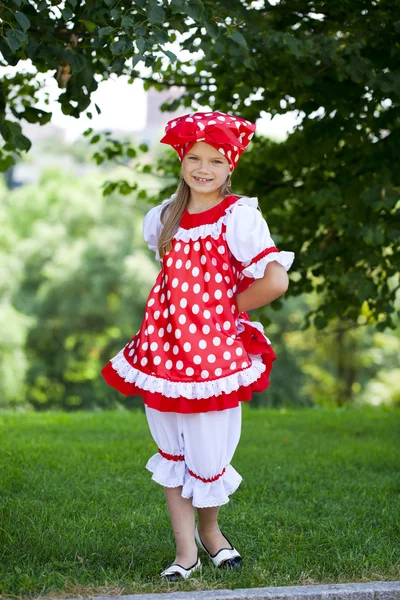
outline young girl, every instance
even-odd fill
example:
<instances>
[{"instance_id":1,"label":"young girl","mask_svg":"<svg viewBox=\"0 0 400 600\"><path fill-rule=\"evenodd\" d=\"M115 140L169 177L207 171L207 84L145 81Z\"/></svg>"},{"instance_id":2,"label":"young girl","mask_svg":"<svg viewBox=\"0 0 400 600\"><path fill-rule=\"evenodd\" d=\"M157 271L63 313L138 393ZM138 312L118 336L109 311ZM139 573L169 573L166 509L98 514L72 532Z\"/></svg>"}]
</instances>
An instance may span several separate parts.
<instances>
[{"instance_id":1,"label":"young girl","mask_svg":"<svg viewBox=\"0 0 400 600\"><path fill-rule=\"evenodd\" d=\"M252 322L246 311L265 305L285 293L288 286L287 272L294 259L294 252L279 251L274 244L256 198L240 197L232 193L230 177L241 155L253 137L255 125L244 119L219 112L198 112L176 118L169 122L161 142L170 145L177 151L182 164L182 178L176 193L148 212L143 220L143 236L162 265L147 301L145 316L140 329L131 340L102 370L105 380L125 395L142 395L150 430L159 450L145 465L155 481L164 487L176 545L176 556L173 564L162 572L161 576L170 580L188 577L201 566L195 541L208 555L216 567L238 568L243 558L218 527L218 512L243 480L230 463L239 441L241 430L241 401L250 401L253 391L263 391L268 387L271 368L276 356L260 322ZM198 515L198 524L195 529L195 507Z\"/></svg>"}]
</instances>

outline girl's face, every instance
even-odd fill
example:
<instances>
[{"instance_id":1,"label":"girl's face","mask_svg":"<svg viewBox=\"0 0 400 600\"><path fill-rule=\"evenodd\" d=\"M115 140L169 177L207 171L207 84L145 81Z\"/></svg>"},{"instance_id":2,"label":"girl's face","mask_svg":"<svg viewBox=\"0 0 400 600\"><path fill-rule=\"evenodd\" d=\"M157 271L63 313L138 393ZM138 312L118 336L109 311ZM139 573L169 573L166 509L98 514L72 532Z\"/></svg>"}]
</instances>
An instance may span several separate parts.
<instances>
[{"instance_id":1,"label":"girl's face","mask_svg":"<svg viewBox=\"0 0 400 600\"><path fill-rule=\"evenodd\" d=\"M182 176L190 188L197 193L212 194L220 189L227 179L230 172L230 165L226 157L212 146L204 142L196 142L184 157L182 163Z\"/></svg>"}]
</instances>

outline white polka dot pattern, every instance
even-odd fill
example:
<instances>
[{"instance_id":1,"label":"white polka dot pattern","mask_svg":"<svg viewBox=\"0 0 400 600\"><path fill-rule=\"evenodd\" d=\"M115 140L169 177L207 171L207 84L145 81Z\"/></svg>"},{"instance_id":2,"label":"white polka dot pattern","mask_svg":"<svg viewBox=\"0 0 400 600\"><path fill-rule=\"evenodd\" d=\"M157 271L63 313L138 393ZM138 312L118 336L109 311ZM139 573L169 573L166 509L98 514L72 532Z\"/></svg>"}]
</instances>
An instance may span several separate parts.
<instances>
[{"instance_id":1,"label":"white polka dot pattern","mask_svg":"<svg viewBox=\"0 0 400 600\"><path fill-rule=\"evenodd\" d=\"M124 370L131 381L137 381L140 388L152 390L161 390L172 397L177 397L177 390L184 391L180 386L194 386L195 392L188 387L187 398L192 399L201 398L235 390L241 385L249 385L259 377L265 368L259 357L248 354L237 331L237 321L238 315L235 296L237 287L242 281L241 266L231 253L226 241L226 226L223 222L220 231L216 234L185 241L174 239L171 250L163 257L161 269L147 300L145 315L141 328L123 351Z\"/></svg>"}]
</instances>

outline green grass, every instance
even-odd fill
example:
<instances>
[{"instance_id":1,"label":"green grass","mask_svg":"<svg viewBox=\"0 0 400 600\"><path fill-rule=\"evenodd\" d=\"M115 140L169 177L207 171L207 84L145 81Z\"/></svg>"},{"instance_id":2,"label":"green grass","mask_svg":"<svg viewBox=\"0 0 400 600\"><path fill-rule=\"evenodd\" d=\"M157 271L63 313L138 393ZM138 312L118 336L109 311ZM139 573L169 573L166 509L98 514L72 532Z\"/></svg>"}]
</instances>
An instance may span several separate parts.
<instances>
[{"instance_id":1,"label":"green grass","mask_svg":"<svg viewBox=\"0 0 400 600\"><path fill-rule=\"evenodd\" d=\"M341 410L251 410L245 405L242 438L232 463L245 480L221 511L221 526L244 557L243 568L237 572L219 572L202 553L203 573L180 585L159 581L159 573L174 558L174 544L162 488L152 481L144 463L156 450L142 412L0 414L1 447L0 480L0 593L8 597L67 597L85 595L144 593L160 591L273 586L400 579L399 547L400 533L400 411L372 408Z\"/></svg>"}]
</instances>

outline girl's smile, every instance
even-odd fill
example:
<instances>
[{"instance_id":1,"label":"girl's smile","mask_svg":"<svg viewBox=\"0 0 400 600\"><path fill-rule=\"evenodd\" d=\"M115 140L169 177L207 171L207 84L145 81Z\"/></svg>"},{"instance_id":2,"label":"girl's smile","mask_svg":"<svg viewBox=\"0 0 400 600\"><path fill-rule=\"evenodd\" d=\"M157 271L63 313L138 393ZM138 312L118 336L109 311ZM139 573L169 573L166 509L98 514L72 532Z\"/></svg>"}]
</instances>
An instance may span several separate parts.
<instances>
[{"instance_id":1,"label":"girl's smile","mask_svg":"<svg viewBox=\"0 0 400 600\"><path fill-rule=\"evenodd\" d=\"M195 176L193 176L193 179L197 182L202 184L207 183L208 183L213 180L212 179L202 178Z\"/></svg>"}]
</instances>

